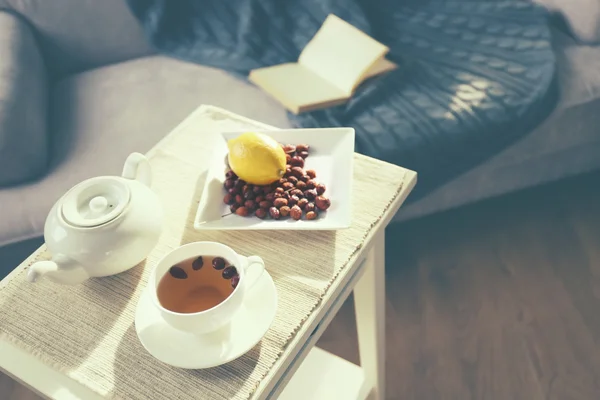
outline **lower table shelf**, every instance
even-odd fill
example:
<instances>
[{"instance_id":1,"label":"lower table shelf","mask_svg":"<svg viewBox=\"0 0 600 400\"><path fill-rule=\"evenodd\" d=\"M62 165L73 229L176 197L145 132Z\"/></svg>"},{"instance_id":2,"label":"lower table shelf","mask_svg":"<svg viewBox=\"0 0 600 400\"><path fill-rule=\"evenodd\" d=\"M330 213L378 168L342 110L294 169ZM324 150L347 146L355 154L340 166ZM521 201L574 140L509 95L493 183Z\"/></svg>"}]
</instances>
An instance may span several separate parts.
<instances>
[{"instance_id":1,"label":"lower table shelf","mask_svg":"<svg viewBox=\"0 0 600 400\"><path fill-rule=\"evenodd\" d=\"M314 346L290 380L278 399L285 400L364 400L370 392L370 388L366 387L364 374L361 367Z\"/></svg>"}]
</instances>

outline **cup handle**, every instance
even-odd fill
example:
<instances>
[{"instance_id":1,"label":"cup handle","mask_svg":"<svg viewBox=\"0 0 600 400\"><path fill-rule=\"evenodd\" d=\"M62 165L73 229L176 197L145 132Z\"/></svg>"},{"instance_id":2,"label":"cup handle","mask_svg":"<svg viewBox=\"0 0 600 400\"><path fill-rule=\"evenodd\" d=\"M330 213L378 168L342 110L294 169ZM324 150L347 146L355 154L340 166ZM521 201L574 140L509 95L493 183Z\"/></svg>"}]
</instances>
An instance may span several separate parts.
<instances>
[{"instance_id":1,"label":"cup handle","mask_svg":"<svg viewBox=\"0 0 600 400\"><path fill-rule=\"evenodd\" d=\"M244 271L246 275L246 284L248 289L254 287L261 277L265 269L265 265L263 259L257 256L248 256L247 259L247 263L245 267Z\"/></svg>"}]
</instances>

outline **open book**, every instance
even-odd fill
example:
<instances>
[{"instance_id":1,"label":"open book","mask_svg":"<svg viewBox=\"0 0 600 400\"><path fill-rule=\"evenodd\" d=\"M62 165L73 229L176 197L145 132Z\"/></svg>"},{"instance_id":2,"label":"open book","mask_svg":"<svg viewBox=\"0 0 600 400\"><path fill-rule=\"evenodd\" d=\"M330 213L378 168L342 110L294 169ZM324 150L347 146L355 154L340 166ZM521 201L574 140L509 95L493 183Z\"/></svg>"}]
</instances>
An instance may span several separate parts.
<instances>
[{"instance_id":1,"label":"open book","mask_svg":"<svg viewBox=\"0 0 600 400\"><path fill-rule=\"evenodd\" d=\"M356 88L365 80L376 75L392 70L398 66L385 58L389 48L333 14L330 14L319 30L302 51L297 63L288 63L252 70L249 76L249 80L270 94L294 114L324 108L344 103L352 96Z\"/></svg>"}]
</instances>

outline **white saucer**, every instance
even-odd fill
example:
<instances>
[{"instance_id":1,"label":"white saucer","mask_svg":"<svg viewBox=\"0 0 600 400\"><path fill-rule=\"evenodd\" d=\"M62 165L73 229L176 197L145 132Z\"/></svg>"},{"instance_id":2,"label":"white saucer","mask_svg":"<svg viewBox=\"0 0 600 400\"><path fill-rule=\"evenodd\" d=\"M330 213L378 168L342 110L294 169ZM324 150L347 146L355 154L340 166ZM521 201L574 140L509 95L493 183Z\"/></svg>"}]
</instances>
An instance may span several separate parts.
<instances>
[{"instance_id":1,"label":"white saucer","mask_svg":"<svg viewBox=\"0 0 600 400\"><path fill-rule=\"evenodd\" d=\"M138 337L144 347L149 353L160 361L176 367L190 369L200 369L209 368L221 365L236 359L250 350L261 340L274 320L277 309L277 292L271 276L265 270L258 282L248 292L241 309L237 312L229 325L218 331L206 334L196 335L177 330L168 325L162 318L159 311L152 303L148 287L144 290L137 305L135 319L135 326Z\"/></svg>"}]
</instances>

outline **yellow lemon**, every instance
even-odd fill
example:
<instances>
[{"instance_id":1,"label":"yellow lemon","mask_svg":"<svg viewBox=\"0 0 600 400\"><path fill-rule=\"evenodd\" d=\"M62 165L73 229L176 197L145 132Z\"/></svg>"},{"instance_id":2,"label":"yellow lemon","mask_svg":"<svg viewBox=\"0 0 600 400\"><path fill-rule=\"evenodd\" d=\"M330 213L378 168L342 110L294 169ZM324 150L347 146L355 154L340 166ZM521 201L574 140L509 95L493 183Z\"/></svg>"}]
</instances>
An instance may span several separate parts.
<instances>
[{"instance_id":1,"label":"yellow lemon","mask_svg":"<svg viewBox=\"0 0 600 400\"><path fill-rule=\"evenodd\" d=\"M264 134L251 132L246 132L235 138L228 141L228 147L229 151L228 158L229 164L234 173L239 177L249 183L257 185L264 185L272 183L282 177L286 170L286 157L282 148L279 143L269 136Z\"/></svg>"}]
</instances>

